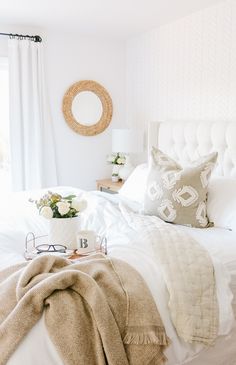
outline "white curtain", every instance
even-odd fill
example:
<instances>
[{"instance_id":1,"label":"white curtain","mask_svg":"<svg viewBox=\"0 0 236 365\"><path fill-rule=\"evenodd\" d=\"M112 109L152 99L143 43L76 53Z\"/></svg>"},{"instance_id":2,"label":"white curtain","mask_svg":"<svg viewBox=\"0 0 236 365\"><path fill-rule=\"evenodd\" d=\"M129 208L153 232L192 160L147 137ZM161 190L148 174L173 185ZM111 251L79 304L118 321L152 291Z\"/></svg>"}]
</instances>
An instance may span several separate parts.
<instances>
[{"instance_id":1,"label":"white curtain","mask_svg":"<svg viewBox=\"0 0 236 365\"><path fill-rule=\"evenodd\" d=\"M38 43L28 40L9 39L8 48L9 61L10 91L10 136L11 158L12 189L15 191L41 188L57 185L57 179L54 142L52 128L52 124L46 92L44 76L42 47L42 43Z\"/></svg>"}]
</instances>

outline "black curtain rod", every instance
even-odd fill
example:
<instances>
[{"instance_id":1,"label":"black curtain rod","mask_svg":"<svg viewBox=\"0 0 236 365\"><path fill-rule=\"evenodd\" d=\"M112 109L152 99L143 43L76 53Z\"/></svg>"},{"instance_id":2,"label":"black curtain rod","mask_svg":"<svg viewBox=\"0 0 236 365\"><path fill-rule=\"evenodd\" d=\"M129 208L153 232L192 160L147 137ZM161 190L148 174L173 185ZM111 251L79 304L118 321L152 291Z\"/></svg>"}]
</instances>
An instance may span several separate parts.
<instances>
[{"instance_id":1,"label":"black curtain rod","mask_svg":"<svg viewBox=\"0 0 236 365\"><path fill-rule=\"evenodd\" d=\"M0 35L5 36L9 36L11 38L15 38L15 37L19 39L29 39L35 42L42 42L42 38L38 35L33 36L25 35L18 34L8 33L1 33L0 31Z\"/></svg>"}]
</instances>

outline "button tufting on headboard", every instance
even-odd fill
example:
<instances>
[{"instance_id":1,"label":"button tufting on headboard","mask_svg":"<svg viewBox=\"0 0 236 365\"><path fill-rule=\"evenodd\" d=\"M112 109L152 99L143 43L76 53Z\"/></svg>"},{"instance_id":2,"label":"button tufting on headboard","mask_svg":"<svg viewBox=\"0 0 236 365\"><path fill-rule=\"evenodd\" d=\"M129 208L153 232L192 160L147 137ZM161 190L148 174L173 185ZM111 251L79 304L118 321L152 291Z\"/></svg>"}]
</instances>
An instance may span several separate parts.
<instances>
[{"instance_id":1,"label":"button tufting on headboard","mask_svg":"<svg viewBox=\"0 0 236 365\"><path fill-rule=\"evenodd\" d=\"M228 177L236 177L236 122L190 122L186 121L182 122L178 121L162 122L163 123L153 122L149 123L148 138L148 151L150 151L152 146L158 147L162 150L167 153L177 161L181 162L181 164L185 165L198 158L214 151L218 151L218 164L213 174Z\"/></svg>"}]
</instances>

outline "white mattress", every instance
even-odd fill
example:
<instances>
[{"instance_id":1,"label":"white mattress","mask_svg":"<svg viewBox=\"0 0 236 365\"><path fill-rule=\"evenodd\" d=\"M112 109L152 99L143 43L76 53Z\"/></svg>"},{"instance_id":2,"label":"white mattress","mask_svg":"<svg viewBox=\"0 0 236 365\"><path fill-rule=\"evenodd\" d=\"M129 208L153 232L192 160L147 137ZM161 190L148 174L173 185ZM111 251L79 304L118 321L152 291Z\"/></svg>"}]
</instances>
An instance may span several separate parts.
<instances>
[{"instance_id":1,"label":"white mattress","mask_svg":"<svg viewBox=\"0 0 236 365\"><path fill-rule=\"evenodd\" d=\"M153 295L163 320L168 335L172 341L172 345L167 349L168 365L178 365L186 363L193 365L236 365L236 328L230 329L235 325L231 308L232 294L228 284L231 275L230 288L236 293L236 234L226 230L214 228L204 229L193 229L185 227L181 227L201 243L211 254L216 270L218 297L220 302L221 323L220 332L226 335L218 337L217 344L214 348L205 350L199 345L188 345L179 339L172 324L168 310L168 294L160 271L148 253L145 243L137 245L137 238L134 231L128 226L120 211L118 197L99 193L85 195L89 202L89 208L83 218L82 227L96 230L98 234L107 236L109 244L109 254L124 260L136 268L145 279ZM0 268L21 261L24 249L24 240L26 232L33 231L37 234L44 234L47 229L46 221L38 216L37 212L27 201L27 193L18 195L14 199L15 207L17 202L18 209L13 212L7 213L7 207L2 209L0 228L0 247L1 251L0 262ZM63 364L49 338L42 318L26 337L8 362L8 365L33 365L39 365L43 364L52 365L58 365ZM9 207L9 198L5 204ZM36 356L39 352L41 357ZM67 192L72 190L67 188Z\"/></svg>"}]
</instances>

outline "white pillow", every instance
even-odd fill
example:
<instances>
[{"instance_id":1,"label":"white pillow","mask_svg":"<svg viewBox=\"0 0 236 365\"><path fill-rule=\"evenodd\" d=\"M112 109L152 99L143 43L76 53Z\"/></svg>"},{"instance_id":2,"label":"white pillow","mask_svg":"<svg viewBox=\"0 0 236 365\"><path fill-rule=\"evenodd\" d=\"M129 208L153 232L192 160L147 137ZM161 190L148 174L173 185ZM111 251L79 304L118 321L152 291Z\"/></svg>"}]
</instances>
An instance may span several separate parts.
<instances>
[{"instance_id":1,"label":"white pillow","mask_svg":"<svg viewBox=\"0 0 236 365\"><path fill-rule=\"evenodd\" d=\"M232 230L236 232L236 179L230 178L219 177L217 178L211 178L208 188L208 192L207 209L209 220L214 223L215 226Z\"/></svg>"},{"instance_id":2,"label":"white pillow","mask_svg":"<svg viewBox=\"0 0 236 365\"><path fill-rule=\"evenodd\" d=\"M121 189L119 191L119 195L130 200L143 204L144 198L146 187L146 181L148 172L148 168L147 164L139 164L134 170L125 182Z\"/></svg>"}]
</instances>

